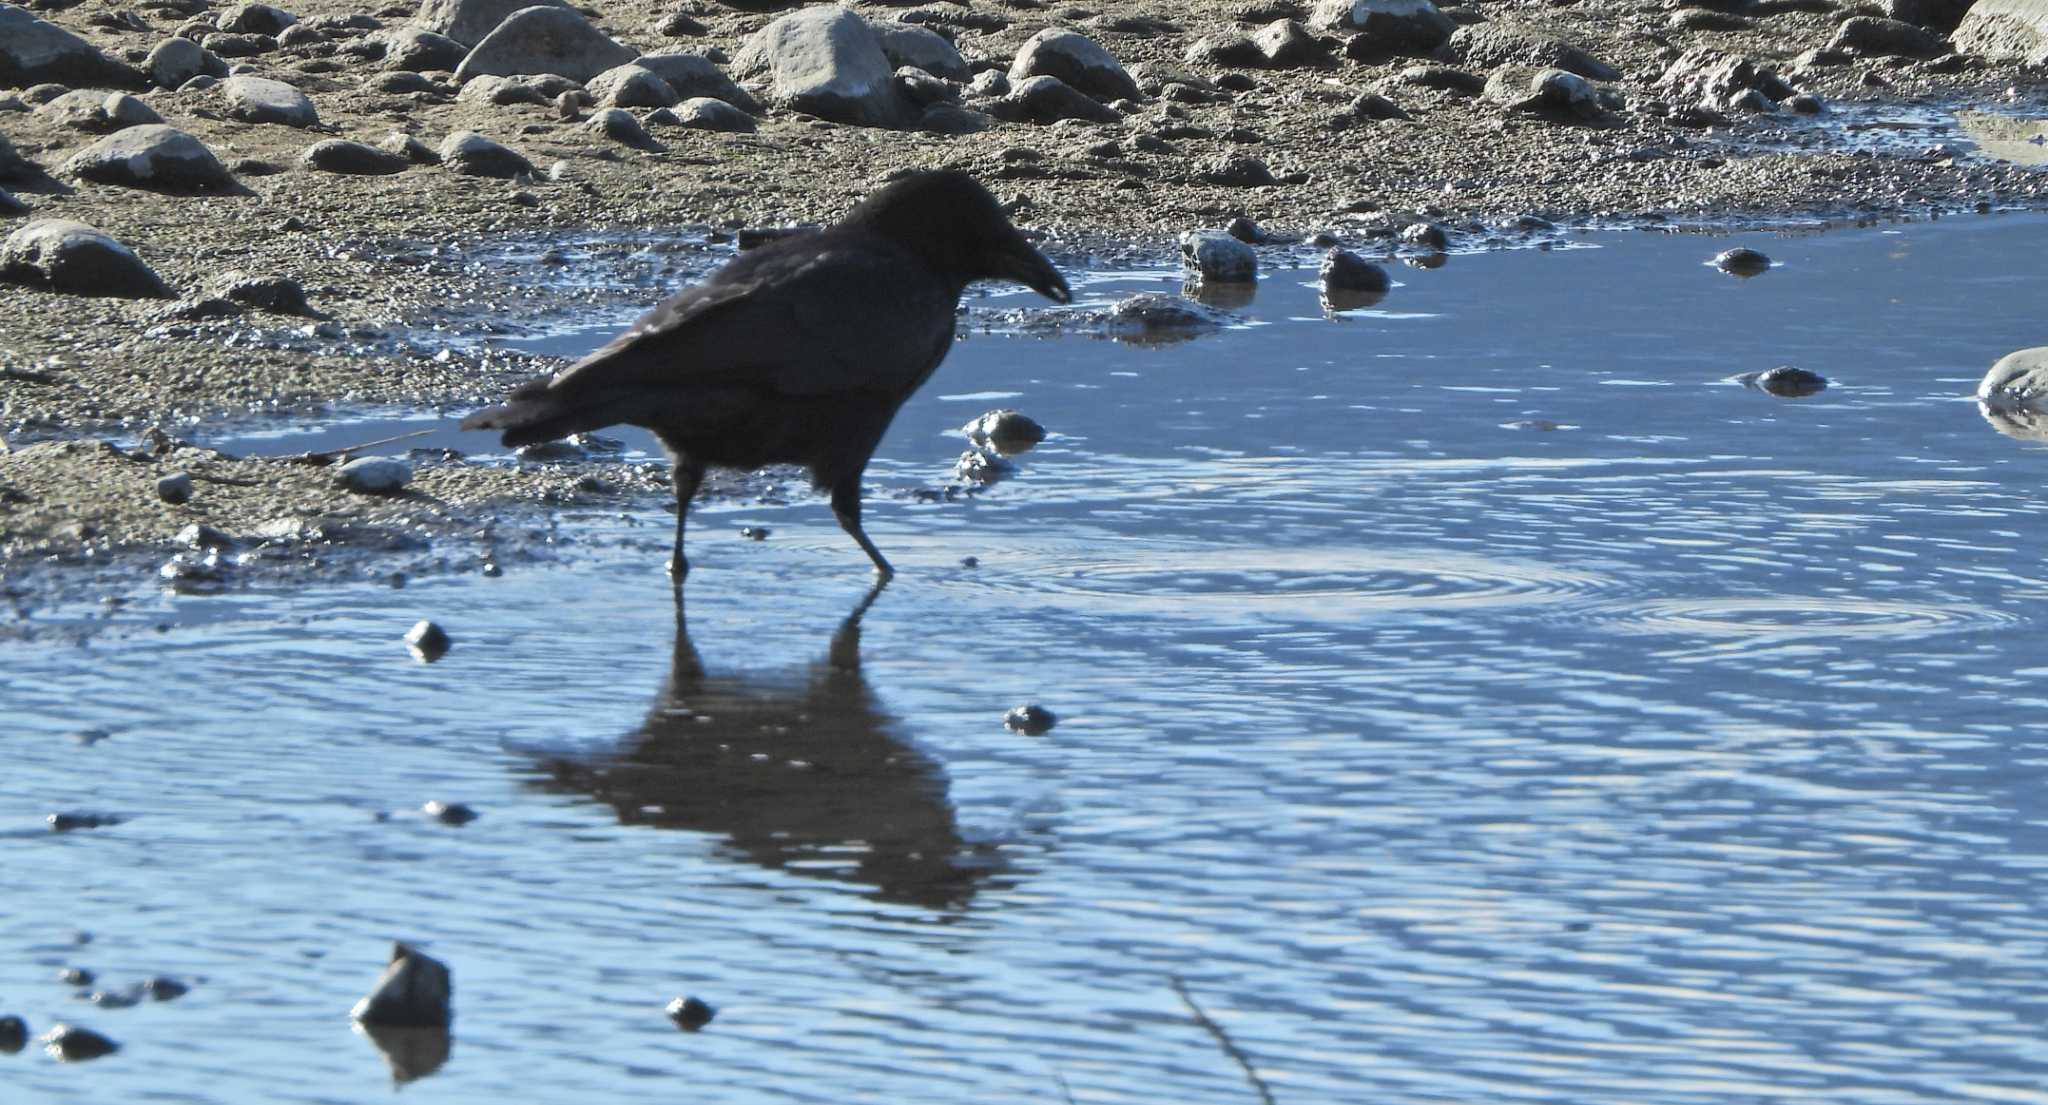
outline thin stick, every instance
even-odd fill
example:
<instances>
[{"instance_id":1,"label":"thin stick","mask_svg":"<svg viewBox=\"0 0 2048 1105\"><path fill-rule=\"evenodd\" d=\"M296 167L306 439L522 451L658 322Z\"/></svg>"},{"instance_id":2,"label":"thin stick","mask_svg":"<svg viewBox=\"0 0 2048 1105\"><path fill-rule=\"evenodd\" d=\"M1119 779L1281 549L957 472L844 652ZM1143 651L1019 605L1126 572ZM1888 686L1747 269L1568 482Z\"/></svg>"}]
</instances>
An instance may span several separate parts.
<instances>
[{"instance_id":1,"label":"thin stick","mask_svg":"<svg viewBox=\"0 0 2048 1105\"><path fill-rule=\"evenodd\" d=\"M438 432L442 427L435 427L401 434L337 449L288 455L259 457L255 459L284 460L305 460L319 458L331 459L367 449L422 437Z\"/></svg>"},{"instance_id":2,"label":"thin stick","mask_svg":"<svg viewBox=\"0 0 2048 1105\"><path fill-rule=\"evenodd\" d=\"M1224 1052L1241 1067L1246 1077L1265 1105L1277 1105L1268 1086L1256 1072L1248 1056L1233 1042L1224 1029L1199 1006L1188 990L1185 983L1177 974L1170 979L1173 988L1199 1025L1213 1037Z\"/></svg>"}]
</instances>

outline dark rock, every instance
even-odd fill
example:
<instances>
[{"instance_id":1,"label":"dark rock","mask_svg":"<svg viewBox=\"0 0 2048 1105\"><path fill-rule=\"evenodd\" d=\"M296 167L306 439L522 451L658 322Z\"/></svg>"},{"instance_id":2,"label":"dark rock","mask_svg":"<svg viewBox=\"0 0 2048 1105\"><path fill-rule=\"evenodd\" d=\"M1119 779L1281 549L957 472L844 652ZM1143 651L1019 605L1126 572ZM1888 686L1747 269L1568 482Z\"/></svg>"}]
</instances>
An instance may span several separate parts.
<instances>
[{"instance_id":1,"label":"dark rock","mask_svg":"<svg viewBox=\"0 0 2048 1105\"><path fill-rule=\"evenodd\" d=\"M1319 269L1322 299L1327 310L1347 310L1374 305L1390 290L1391 282L1385 270L1377 265L1343 249L1332 249L1324 258Z\"/></svg>"},{"instance_id":2,"label":"dark rock","mask_svg":"<svg viewBox=\"0 0 2048 1105\"><path fill-rule=\"evenodd\" d=\"M142 985L143 991L151 1000L161 1002L172 1001L189 993L190 988L186 983L164 976L156 976L145 981Z\"/></svg>"},{"instance_id":3,"label":"dark rock","mask_svg":"<svg viewBox=\"0 0 2048 1105\"><path fill-rule=\"evenodd\" d=\"M439 800L431 800L423 804L422 811L425 815L447 825L460 827L476 820L481 816L470 807L461 803L450 803ZM424 643L414 643L414 634L408 633L407 640L415 653L426 651ZM447 639L444 633L439 637L442 643L439 652L446 653ZM434 633L441 633L431 622L421 622L420 626L432 627Z\"/></svg>"},{"instance_id":4,"label":"dark rock","mask_svg":"<svg viewBox=\"0 0 2048 1105\"><path fill-rule=\"evenodd\" d=\"M33 209L4 188L0 188L0 215L16 215L28 213Z\"/></svg>"},{"instance_id":5,"label":"dark rock","mask_svg":"<svg viewBox=\"0 0 2048 1105\"><path fill-rule=\"evenodd\" d=\"M1141 98L1141 91L1126 70L1108 51L1092 40L1075 32L1053 28L1038 32L1020 48L1008 71L1008 77L1013 83L1037 76L1053 76L1076 90L1106 100Z\"/></svg>"},{"instance_id":6,"label":"dark rock","mask_svg":"<svg viewBox=\"0 0 2048 1105\"><path fill-rule=\"evenodd\" d=\"M535 169L529 160L511 149L471 131L459 131L448 135L438 151L443 164L459 174L500 178L509 178L521 175L535 176Z\"/></svg>"},{"instance_id":7,"label":"dark rock","mask_svg":"<svg viewBox=\"0 0 2048 1105\"><path fill-rule=\"evenodd\" d=\"M390 175L410 168L411 162L363 143L338 139L330 139L316 143L305 151L302 158L304 164L317 170L346 175Z\"/></svg>"},{"instance_id":8,"label":"dark rock","mask_svg":"<svg viewBox=\"0 0 2048 1105\"><path fill-rule=\"evenodd\" d=\"M130 250L106 234L88 226L64 220L36 220L14 231L0 246L0 281L38 286L68 294L138 298L174 298L172 291Z\"/></svg>"},{"instance_id":9,"label":"dark rock","mask_svg":"<svg viewBox=\"0 0 2048 1105\"><path fill-rule=\"evenodd\" d=\"M232 33L248 33L276 36L298 21L296 16L269 5L260 3L242 3L224 9L219 13L215 26L222 31Z\"/></svg>"},{"instance_id":10,"label":"dark rock","mask_svg":"<svg viewBox=\"0 0 2048 1105\"><path fill-rule=\"evenodd\" d=\"M245 122L277 124L299 128L318 127L319 119L313 103L303 92L289 84L265 78L244 75L230 77L221 86L228 116Z\"/></svg>"},{"instance_id":11,"label":"dark rock","mask_svg":"<svg viewBox=\"0 0 2048 1105\"><path fill-rule=\"evenodd\" d=\"M1458 28L1449 39L1450 50L1465 63L1490 68L1509 64L1562 69L1594 81L1618 81L1623 73L1581 48L1566 41L1499 25L1482 23Z\"/></svg>"},{"instance_id":12,"label":"dark rock","mask_svg":"<svg viewBox=\"0 0 2048 1105\"><path fill-rule=\"evenodd\" d=\"M82 1062L110 1055L119 1050L120 1044L90 1029L58 1023L40 1039L47 1053L58 1060L68 1062Z\"/></svg>"},{"instance_id":13,"label":"dark rock","mask_svg":"<svg viewBox=\"0 0 2048 1105\"><path fill-rule=\"evenodd\" d=\"M92 986L97 978L94 972L83 968L72 967L61 970L58 975L58 981L64 985L81 988Z\"/></svg>"},{"instance_id":14,"label":"dark rock","mask_svg":"<svg viewBox=\"0 0 2048 1105\"><path fill-rule=\"evenodd\" d=\"M1827 379L1819 374L1789 365L1782 365L1759 373L1751 374L1742 380L1745 384L1780 398L1797 398L1813 395L1825 389L1829 385Z\"/></svg>"},{"instance_id":15,"label":"dark rock","mask_svg":"<svg viewBox=\"0 0 2048 1105\"><path fill-rule=\"evenodd\" d=\"M322 317L310 307L303 289L298 281L282 277L252 277L239 273L229 273L220 278L218 294L235 303L273 313L315 318ZM372 150L381 157L388 155Z\"/></svg>"},{"instance_id":16,"label":"dark rock","mask_svg":"<svg viewBox=\"0 0 2048 1105\"><path fill-rule=\"evenodd\" d=\"M117 826L125 820L117 815L98 814L86 812L66 811L47 815L46 822L52 832L69 832ZM71 985L90 986L93 978L90 972L78 971L77 975L84 980Z\"/></svg>"},{"instance_id":17,"label":"dark rock","mask_svg":"<svg viewBox=\"0 0 2048 1105\"><path fill-rule=\"evenodd\" d=\"M1527 94L1508 105L1513 110L1556 116L1569 116L1581 119L1596 118L1604 113L1596 90L1585 78L1561 69L1547 69L1534 74L1527 83Z\"/></svg>"},{"instance_id":18,"label":"dark rock","mask_svg":"<svg viewBox=\"0 0 2048 1105\"><path fill-rule=\"evenodd\" d=\"M669 1003L665 1011L670 1020L684 1031L695 1032L711 1022L715 1016L715 1009L696 997L679 997Z\"/></svg>"},{"instance_id":19,"label":"dark rock","mask_svg":"<svg viewBox=\"0 0 2048 1105\"><path fill-rule=\"evenodd\" d=\"M1744 247L1739 247L1724 251L1712 258L1712 264L1723 272L1746 278L1766 272L1772 267L1772 262L1767 256L1756 250Z\"/></svg>"},{"instance_id":20,"label":"dark rock","mask_svg":"<svg viewBox=\"0 0 2048 1105\"><path fill-rule=\"evenodd\" d=\"M948 103L940 103L928 106L919 117L915 125L918 130L938 134L955 135L976 133L987 129L994 121L992 116Z\"/></svg>"},{"instance_id":21,"label":"dark rock","mask_svg":"<svg viewBox=\"0 0 2048 1105\"><path fill-rule=\"evenodd\" d=\"M1138 293L1119 301L1109 309L1105 322L1108 336L1121 342L1140 345L1164 345L1187 341L1223 327L1226 316L1177 296L1160 293Z\"/></svg>"},{"instance_id":22,"label":"dark rock","mask_svg":"<svg viewBox=\"0 0 2048 1105\"><path fill-rule=\"evenodd\" d=\"M991 449L1002 455L1015 455L1028 451L1044 440L1047 431L1034 420L1012 409L999 409L987 412L963 426L962 431L973 444Z\"/></svg>"},{"instance_id":23,"label":"dark rock","mask_svg":"<svg viewBox=\"0 0 2048 1105\"><path fill-rule=\"evenodd\" d=\"M1666 25L1673 30L1708 33L1723 33L1747 30L1753 26L1752 21L1741 16L1723 12L1686 8L1671 13L1666 20Z\"/></svg>"},{"instance_id":24,"label":"dark rock","mask_svg":"<svg viewBox=\"0 0 2048 1105\"><path fill-rule=\"evenodd\" d=\"M1078 119L1099 123L1116 123L1122 118L1112 109L1052 76L1035 76L1013 81L1011 91L991 106L991 113L997 118L1015 122L1047 124L1064 119Z\"/></svg>"},{"instance_id":25,"label":"dark rock","mask_svg":"<svg viewBox=\"0 0 2048 1105\"><path fill-rule=\"evenodd\" d=\"M413 20L414 25L424 30L452 39L466 49L476 46L515 12L537 5L570 8L563 0L425 0Z\"/></svg>"},{"instance_id":26,"label":"dark rock","mask_svg":"<svg viewBox=\"0 0 2048 1105\"><path fill-rule=\"evenodd\" d=\"M1899 20L1859 16L1843 20L1826 48L1853 53L1862 56L1893 56L1928 57L1947 52L1947 46L1940 38L1917 26Z\"/></svg>"},{"instance_id":27,"label":"dark rock","mask_svg":"<svg viewBox=\"0 0 2048 1105\"><path fill-rule=\"evenodd\" d=\"M1265 66L1273 68L1292 68L1320 66L1328 61L1328 49L1324 43L1311 35L1303 25L1293 20L1276 20L1253 35L1251 41L1260 53Z\"/></svg>"},{"instance_id":28,"label":"dark rock","mask_svg":"<svg viewBox=\"0 0 2048 1105\"><path fill-rule=\"evenodd\" d=\"M421 72L434 71L455 71L470 51L468 47L450 37L416 26L406 26L379 32L374 39L384 45L383 62L389 69Z\"/></svg>"},{"instance_id":29,"label":"dark rock","mask_svg":"<svg viewBox=\"0 0 2048 1105\"><path fill-rule=\"evenodd\" d=\"M907 66L896 70L894 78L901 93L921 110L934 104L959 102L960 87L917 68Z\"/></svg>"},{"instance_id":30,"label":"dark rock","mask_svg":"<svg viewBox=\"0 0 2048 1105\"><path fill-rule=\"evenodd\" d=\"M1179 244L1183 267L1204 283L1251 283L1257 280L1257 254L1247 245L1221 231L1199 231L1182 234Z\"/></svg>"},{"instance_id":31,"label":"dark rock","mask_svg":"<svg viewBox=\"0 0 2048 1105\"><path fill-rule=\"evenodd\" d=\"M1266 54L1247 37L1239 36L1205 37L1192 44L1184 56L1189 63L1233 67L1258 67L1266 64Z\"/></svg>"},{"instance_id":32,"label":"dark rock","mask_svg":"<svg viewBox=\"0 0 2048 1105\"><path fill-rule=\"evenodd\" d=\"M171 505L181 505L190 501L194 492L193 480L188 473L177 472L160 477L155 484L155 491L158 498L165 503Z\"/></svg>"},{"instance_id":33,"label":"dark rock","mask_svg":"<svg viewBox=\"0 0 2048 1105\"><path fill-rule=\"evenodd\" d=\"M706 97L720 100L750 114L758 114L761 110L760 103L703 55L688 53L662 53L641 56L633 63L656 74L673 89L679 100Z\"/></svg>"},{"instance_id":34,"label":"dark rock","mask_svg":"<svg viewBox=\"0 0 2048 1105\"><path fill-rule=\"evenodd\" d=\"M765 541L772 531L768 527L746 526L740 529L739 533L743 538L755 541Z\"/></svg>"},{"instance_id":35,"label":"dark rock","mask_svg":"<svg viewBox=\"0 0 2048 1105\"><path fill-rule=\"evenodd\" d=\"M237 34L217 32L205 35L199 42L205 49L223 58L248 58L276 50L276 40L270 36L255 34Z\"/></svg>"},{"instance_id":36,"label":"dark rock","mask_svg":"<svg viewBox=\"0 0 2048 1105\"><path fill-rule=\"evenodd\" d=\"M415 164L432 165L441 164L441 155L435 150L414 137L400 132L393 132L379 143L379 149L386 153L401 157Z\"/></svg>"},{"instance_id":37,"label":"dark rock","mask_svg":"<svg viewBox=\"0 0 2048 1105\"><path fill-rule=\"evenodd\" d=\"M540 88L523 78L494 75L479 75L465 82L457 96L458 102L473 103L485 103L501 106L520 104L545 104L550 101Z\"/></svg>"},{"instance_id":38,"label":"dark rock","mask_svg":"<svg viewBox=\"0 0 2048 1105\"><path fill-rule=\"evenodd\" d=\"M401 95L440 92L441 88L421 73L407 70L398 70L379 74L367 81L367 87L378 92Z\"/></svg>"},{"instance_id":39,"label":"dark rock","mask_svg":"<svg viewBox=\"0 0 2048 1105\"><path fill-rule=\"evenodd\" d=\"M1920 26L1943 34L1955 31L1972 5L1971 0L1884 0L1885 15L1896 20Z\"/></svg>"},{"instance_id":40,"label":"dark rock","mask_svg":"<svg viewBox=\"0 0 2048 1105\"><path fill-rule=\"evenodd\" d=\"M1408 120L1414 117L1385 96L1375 93L1364 93L1352 100L1347 108L1347 112L1352 118L1377 120Z\"/></svg>"},{"instance_id":41,"label":"dark rock","mask_svg":"<svg viewBox=\"0 0 2048 1105\"><path fill-rule=\"evenodd\" d=\"M0 1053L9 1054L17 1054L25 1048L29 1035L28 1025L21 1017L13 1015L0 1016Z\"/></svg>"},{"instance_id":42,"label":"dark rock","mask_svg":"<svg viewBox=\"0 0 2048 1105\"><path fill-rule=\"evenodd\" d=\"M23 8L0 3L0 87L25 88L52 81L70 86L129 89L142 89L149 84L140 72L107 56L85 40L49 22L36 18Z\"/></svg>"},{"instance_id":43,"label":"dark rock","mask_svg":"<svg viewBox=\"0 0 2048 1105\"><path fill-rule=\"evenodd\" d=\"M402 1028L446 1028L452 1020L452 980L449 969L442 963L400 942L395 945L390 962L371 993L356 1004L351 1012L352 1020L367 1026Z\"/></svg>"},{"instance_id":44,"label":"dark rock","mask_svg":"<svg viewBox=\"0 0 2048 1105\"><path fill-rule=\"evenodd\" d=\"M1265 163L1256 158L1240 155L1226 157L1204 169L1201 175L1203 180L1216 185L1230 187L1261 187L1276 184L1277 180Z\"/></svg>"},{"instance_id":45,"label":"dark rock","mask_svg":"<svg viewBox=\"0 0 2048 1105\"><path fill-rule=\"evenodd\" d=\"M631 113L619 108L607 108L594 113L584 125L585 130L636 149L654 149L660 147L641 123Z\"/></svg>"},{"instance_id":46,"label":"dark rock","mask_svg":"<svg viewBox=\"0 0 2048 1105\"><path fill-rule=\"evenodd\" d=\"M700 37L709 34L709 27L685 12L679 11L671 14L662 20L656 27L657 33L669 37Z\"/></svg>"},{"instance_id":47,"label":"dark rock","mask_svg":"<svg viewBox=\"0 0 2048 1105\"><path fill-rule=\"evenodd\" d=\"M1017 733L1034 736L1046 733L1057 725L1057 717L1053 712L1038 704L1027 704L1012 708L1003 719L1005 728Z\"/></svg>"},{"instance_id":48,"label":"dark rock","mask_svg":"<svg viewBox=\"0 0 2048 1105\"><path fill-rule=\"evenodd\" d=\"M1354 48L1372 57L1404 53L1426 53L1446 44L1457 25L1428 0L1319 0L1310 15L1309 25L1319 30L1357 32L1357 37L1347 44L1347 55L1357 57Z\"/></svg>"},{"instance_id":49,"label":"dark rock","mask_svg":"<svg viewBox=\"0 0 2048 1105\"><path fill-rule=\"evenodd\" d=\"M734 73L768 81L768 99L777 106L841 123L881 127L898 126L910 117L910 108L900 96L893 79L894 69L869 23L852 10L831 5L815 5L778 19L749 38L733 63Z\"/></svg>"},{"instance_id":50,"label":"dark rock","mask_svg":"<svg viewBox=\"0 0 2048 1105\"><path fill-rule=\"evenodd\" d=\"M675 109L677 125L688 128L727 133L753 133L757 127L755 120L744 111L719 99L707 97L694 97L678 105Z\"/></svg>"},{"instance_id":51,"label":"dark rock","mask_svg":"<svg viewBox=\"0 0 2048 1105\"><path fill-rule=\"evenodd\" d=\"M631 62L636 52L612 40L573 8L542 6L519 9L497 26L474 47L455 72L459 82L480 75L554 74L577 82L586 81L611 68Z\"/></svg>"},{"instance_id":52,"label":"dark rock","mask_svg":"<svg viewBox=\"0 0 2048 1105\"><path fill-rule=\"evenodd\" d=\"M1267 240L1267 233L1247 216L1237 216L1226 226L1225 231L1232 237L1249 244L1258 244Z\"/></svg>"},{"instance_id":53,"label":"dark rock","mask_svg":"<svg viewBox=\"0 0 2048 1105\"><path fill-rule=\"evenodd\" d=\"M1803 114L1819 114L1825 111L1825 104L1817 95L1801 92L1785 100L1783 106L1796 113Z\"/></svg>"},{"instance_id":54,"label":"dark rock","mask_svg":"<svg viewBox=\"0 0 2048 1105\"><path fill-rule=\"evenodd\" d=\"M0 181L35 181L45 176L41 167L20 153L7 138L4 134L0 134Z\"/></svg>"}]
</instances>

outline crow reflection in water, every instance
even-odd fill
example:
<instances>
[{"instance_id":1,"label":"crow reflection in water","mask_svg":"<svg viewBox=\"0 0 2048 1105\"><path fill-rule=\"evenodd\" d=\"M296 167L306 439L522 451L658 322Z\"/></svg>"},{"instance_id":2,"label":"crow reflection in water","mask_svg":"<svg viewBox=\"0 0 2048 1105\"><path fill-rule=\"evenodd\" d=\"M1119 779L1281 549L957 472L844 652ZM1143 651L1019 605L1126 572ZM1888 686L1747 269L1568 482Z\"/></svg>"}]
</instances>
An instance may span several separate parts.
<instances>
[{"instance_id":1,"label":"crow reflection in water","mask_svg":"<svg viewBox=\"0 0 2048 1105\"><path fill-rule=\"evenodd\" d=\"M588 795L612 806L622 824L724 834L749 860L769 868L872 885L881 899L933 908L963 907L991 867L961 838L941 768L897 735L898 723L882 709L860 668L860 619L884 588L878 584L840 625L824 658L784 677L747 673L709 675L689 635L679 602L671 672L645 722L608 752L543 760L543 790Z\"/></svg>"}]
</instances>

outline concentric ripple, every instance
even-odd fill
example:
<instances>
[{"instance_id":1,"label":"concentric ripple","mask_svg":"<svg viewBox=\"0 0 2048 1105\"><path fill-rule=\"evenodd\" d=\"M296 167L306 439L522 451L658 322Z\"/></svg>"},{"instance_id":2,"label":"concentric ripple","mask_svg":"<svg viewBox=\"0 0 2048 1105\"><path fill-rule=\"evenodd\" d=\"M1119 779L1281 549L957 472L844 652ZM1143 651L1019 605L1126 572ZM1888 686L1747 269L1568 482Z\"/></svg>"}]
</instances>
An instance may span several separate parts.
<instances>
[{"instance_id":1,"label":"concentric ripple","mask_svg":"<svg viewBox=\"0 0 2048 1105\"><path fill-rule=\"evenodd\" d=\"M1742 596L1738 597L1656 599L1601 611L1596 619L1606 627L1620 632L1726 637L1756 637L1841 636L1918 638L1929 634L2009 627L2024 619L2006 612L1969 606L1867 599L1848 596Z\"/></svg>"}]
</instances>

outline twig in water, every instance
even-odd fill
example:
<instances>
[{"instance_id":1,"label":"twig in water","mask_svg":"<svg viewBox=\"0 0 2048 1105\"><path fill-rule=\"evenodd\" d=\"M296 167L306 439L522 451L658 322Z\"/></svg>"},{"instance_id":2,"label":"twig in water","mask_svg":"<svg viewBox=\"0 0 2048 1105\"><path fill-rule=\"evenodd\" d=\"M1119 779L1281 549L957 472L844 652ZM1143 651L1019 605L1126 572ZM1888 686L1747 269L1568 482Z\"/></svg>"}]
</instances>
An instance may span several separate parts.
<instances>
[{"instance_id":1,"label":"twig in water","mask_svg":"<svg viewBox=\"0 0 2048 1105\"><path fill-rule=\"evenodd\" d=\"M439 431L439 426L392 436L343 448L289 455L260 457L256 459L280 460L317 466L331 465L336 459L367 449L430 435Z\"/></svg>"},{"instance_id":2,"label":"twig in water","mask_svg":"<svg viewBox=\"0 0 2048 1105\"><path fill-rule=\"evenodd\" d=\"M1224 1052L1241 1067L1246 1077L1265 1105L1277 1105L1268 1086L1255 1070L1248 1056L1235 1044L1222 1027L1199 1006L1188 990L1185 983L1177 974L1170 978L1173 989L1187 1007L1197 1023L1213 1037Z\"/></svg>"}]
</instances>

